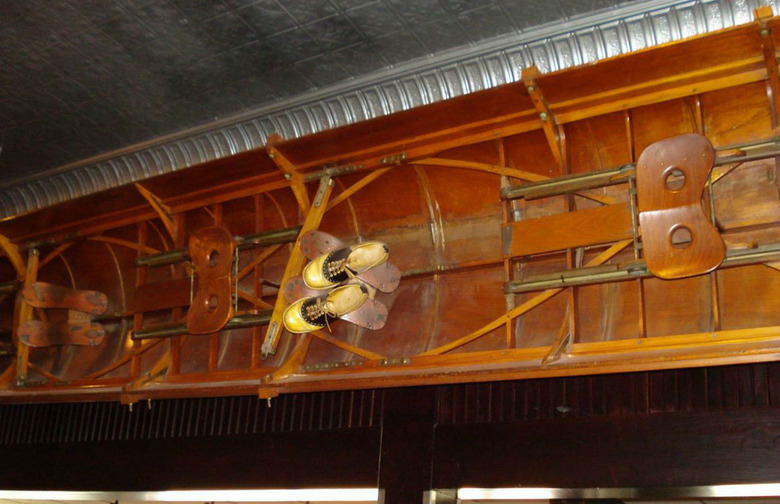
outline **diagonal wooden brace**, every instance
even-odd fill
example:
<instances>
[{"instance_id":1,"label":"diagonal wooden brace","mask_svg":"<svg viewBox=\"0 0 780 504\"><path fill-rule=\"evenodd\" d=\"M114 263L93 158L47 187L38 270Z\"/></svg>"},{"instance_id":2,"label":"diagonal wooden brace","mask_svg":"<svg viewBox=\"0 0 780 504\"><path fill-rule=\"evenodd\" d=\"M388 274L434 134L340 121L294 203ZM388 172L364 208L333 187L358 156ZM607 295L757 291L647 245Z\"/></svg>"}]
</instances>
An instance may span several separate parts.
<instances>
[{"instance_id":1,"label":"diagonal wooden brace","mask_svg":"<svg viewBox=\"0 0 780 504\"><path fill-rule=\"evenodd\" d=\"M563 165L563 155L557 131L557 126L554 117L540 88L535 79L541 74L535 65L523 69L522 74L522 79L528 93L534 105L542 123L543 129L552 153L559 167Z\"/></svg>"},{"instance_id":2,"label":"diagonal wooden brace","mask_svg":"<svg viewBox=\"0 0 780 504\"><path fill-rule=\"evenodd\" d=\"M305 219L288 261L281 283L282 286L291 278L301 274L306 257L301 250L301 239L307 232L318 228L327 209L329 198L333 188L333 181L329 177L325 177L320 180L320 185L310 210ZM274 353L283 330L282 315L288 304L281 292L277 298L264 342L261 349L262 359Z\"/></svg>"},{"instance_id":3,"label":"diagonal wooden brace","mask_svg":"<svg viewBox=\"0 0 780 504\"><path fill-rule=\"evenodd\" d=\"M285 177L289 180L291 188L300 207L303 214L308 215L310 208L310 201L306 190L304 177L298 171L291 161L278 150L275 145L279 143L282 139L279 135L273 135L268 138L266 149L269 157L285 175Z\"/></svg>"}]
</instances>

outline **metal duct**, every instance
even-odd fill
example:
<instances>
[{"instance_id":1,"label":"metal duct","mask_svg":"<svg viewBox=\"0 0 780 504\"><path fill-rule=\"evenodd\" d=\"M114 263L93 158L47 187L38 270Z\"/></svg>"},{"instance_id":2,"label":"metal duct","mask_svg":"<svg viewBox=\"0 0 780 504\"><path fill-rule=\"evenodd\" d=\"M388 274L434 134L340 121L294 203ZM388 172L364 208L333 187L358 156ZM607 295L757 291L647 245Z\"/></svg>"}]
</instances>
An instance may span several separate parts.
<instances>
[{"instance_id":1,"label":"metal duct","mask_svg":"<svg viewBox=\"0 0 780 504\"><path fill-rule=\"evenodd\" d=\"M262 146L270 134L279 133L285 138L296 137L428 104L445 99L519 80L522 68L535 64L543 73L583 64L710 31L750 22L755 8L761 5L770 5L777 12L780 0L705 0L685 1L655 0L628 4L623 7L562 23L549 24L522 33L499 37L480 43L443 52L429 58L414 61L213 123L56 169L0 189L0 216L5 217L33 210L92 193Z\"/></svg>"}]
</instances>

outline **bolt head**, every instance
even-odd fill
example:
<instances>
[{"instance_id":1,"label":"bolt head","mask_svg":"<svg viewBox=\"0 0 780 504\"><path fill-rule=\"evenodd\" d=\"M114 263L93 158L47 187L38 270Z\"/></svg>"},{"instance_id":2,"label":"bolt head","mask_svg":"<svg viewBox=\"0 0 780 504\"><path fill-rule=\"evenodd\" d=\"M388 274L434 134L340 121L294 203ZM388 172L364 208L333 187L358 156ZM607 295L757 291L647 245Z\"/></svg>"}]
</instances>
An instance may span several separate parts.
<instances>
[{"instance_id":1,"label":"bolt head","mask_svg":"<svg viewBox=\"0 0 780 504\"><path fill-rule=\"evenodd\" d=\"M548 116L549 115L545 112L541 112L539 115L540 120L545 121L547 120Z\"/></svg>"}]
</instances>

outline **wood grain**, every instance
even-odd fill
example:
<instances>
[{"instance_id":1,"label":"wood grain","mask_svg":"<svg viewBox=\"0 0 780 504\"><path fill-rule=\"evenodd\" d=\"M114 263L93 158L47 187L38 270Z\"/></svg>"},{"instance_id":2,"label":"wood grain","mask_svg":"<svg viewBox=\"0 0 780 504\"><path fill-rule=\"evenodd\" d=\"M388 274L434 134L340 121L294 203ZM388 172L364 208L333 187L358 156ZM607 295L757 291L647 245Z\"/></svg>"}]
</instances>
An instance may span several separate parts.
<instances>
[{"instance_id":1,"label":"wood grain","mask_svg":"<svg viewBox=\"0 0 780 504\"><path fill-rule=\"evenodd\" d=\"M633 234L629 204L616 204L602 207L563 213L557 215L513 222L504 226L504 257L518 257L617 241L632 238Z\"/></svg>"}]
</instances>

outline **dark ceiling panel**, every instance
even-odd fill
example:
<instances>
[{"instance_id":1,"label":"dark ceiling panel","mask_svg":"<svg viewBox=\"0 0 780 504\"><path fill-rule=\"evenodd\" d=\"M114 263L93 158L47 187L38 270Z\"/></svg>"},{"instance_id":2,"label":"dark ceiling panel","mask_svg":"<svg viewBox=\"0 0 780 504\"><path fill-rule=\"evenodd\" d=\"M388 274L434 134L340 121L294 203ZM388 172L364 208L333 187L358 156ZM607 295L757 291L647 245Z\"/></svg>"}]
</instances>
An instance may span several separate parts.
<instances>
[{"instance_id":1,"label":"dark ceiling panel","mask_svg":"<svg viewBox=\"0 0 780 504\"><path fill-rule=\"evenodd\" d=\"M0 4L0 138L0 184L106 152L340 82L427 55L598 8L614 6L622 0L581 0L577 1L515 0L127 0L3 0Z\"/></svg>"}]
</instances>

